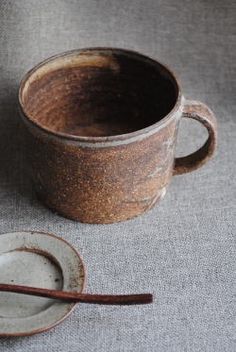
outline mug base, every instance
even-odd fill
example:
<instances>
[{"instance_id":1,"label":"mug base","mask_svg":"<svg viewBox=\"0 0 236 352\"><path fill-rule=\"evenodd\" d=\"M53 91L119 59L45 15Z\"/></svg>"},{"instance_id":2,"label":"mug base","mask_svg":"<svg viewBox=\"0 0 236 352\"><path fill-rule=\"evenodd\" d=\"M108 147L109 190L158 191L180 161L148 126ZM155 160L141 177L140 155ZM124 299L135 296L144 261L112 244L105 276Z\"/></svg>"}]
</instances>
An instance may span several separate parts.
<instances>
[{"instance_id":1,"label":"mug base","mask_svg":"<svg viewBox=\"0 0 236 352\"><path fill-rule=\"evenodd\" d=\"M163 187L161 191L152 201L147 207L136 213L130 216L125 215L117 217L105 218L94 217L93 219L87 217L75 216L66 212L54 206L49 202L45 199L44 199L36 192L37 197L39 201L52 211L54 213L58 215L67 219L82 223L88 224L92 224L96 225L101 224L109 224L127 221L142 215L146 213L159 203L164 197L166 193L166 187Z\"/></svg>"}]
</instances>

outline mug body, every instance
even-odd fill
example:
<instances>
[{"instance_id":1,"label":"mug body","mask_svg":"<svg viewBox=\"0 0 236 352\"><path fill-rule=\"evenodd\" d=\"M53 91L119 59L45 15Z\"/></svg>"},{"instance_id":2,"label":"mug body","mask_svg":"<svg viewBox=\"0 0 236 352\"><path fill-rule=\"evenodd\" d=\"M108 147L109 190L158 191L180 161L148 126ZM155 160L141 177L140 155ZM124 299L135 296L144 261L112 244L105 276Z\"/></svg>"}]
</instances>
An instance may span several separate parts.
<instances>
[{"instance_id":1,"label":"mug body","mask_svg":"<svg viewBox=\"0 0 236 352\"><path fill-rule=\"evenodd\" d=\"M27 74L21 83L19 97L21 114L27 129L27 146L30 171L37 195L49 208L66 217L88 223L110 223L129 219L148 210L165 195L166 189L172 177L176 141L178 125L182 112L183 101L177 80L168 68L150 58L134 52L120 49L94 48L72 51L50 58L37 66Z\"/></svg>"}]
</instances>

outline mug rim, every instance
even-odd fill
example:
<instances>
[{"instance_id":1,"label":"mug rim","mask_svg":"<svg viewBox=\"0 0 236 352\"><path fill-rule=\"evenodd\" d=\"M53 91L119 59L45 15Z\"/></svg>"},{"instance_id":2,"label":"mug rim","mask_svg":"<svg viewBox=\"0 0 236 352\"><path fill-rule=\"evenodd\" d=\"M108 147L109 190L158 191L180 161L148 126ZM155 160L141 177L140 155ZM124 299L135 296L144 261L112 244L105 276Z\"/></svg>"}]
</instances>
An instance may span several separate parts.
<instances>
[{"instance_id":1,"label":"mug rim","mask_svg":"<svg viewBox=\"0 0 236 352\"><path fill-rule=\"evenodd\" d=\"M42 61L36 65L25 74L20 82L18 93L18 101L21 115L22 115L25 121L38 128L45 133L62 139L87 143L99 143L126 141L132 139L132 140L144 135L149 135L154 133L163 128L180 108L182 99L182 94L179 81L175 74L168 66L153 58L133 50L120 48L108 47L89 47L87 48L76 49L63 52L52 56ZM55 131L39 123L26 113L22 97L24 88L26 83L33 73L48 63L60 58L71 56L85 52L102 52L121 53L125 55L130 55L135 58L151 63L154 65L158 65L164 69L172 78L177 88L177 97L174 105L167 115L166 115L158 121L144 128L127 133L108 136L82 136L61 132Z\"/></svg>"}]
</instances>

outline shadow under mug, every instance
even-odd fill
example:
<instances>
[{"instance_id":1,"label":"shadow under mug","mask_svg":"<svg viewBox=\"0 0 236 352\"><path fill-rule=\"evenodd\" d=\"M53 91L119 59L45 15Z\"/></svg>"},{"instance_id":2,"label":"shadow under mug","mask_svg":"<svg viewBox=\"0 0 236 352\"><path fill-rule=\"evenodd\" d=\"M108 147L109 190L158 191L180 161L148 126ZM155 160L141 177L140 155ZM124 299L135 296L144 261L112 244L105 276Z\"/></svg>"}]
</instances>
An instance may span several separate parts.
<instances>
[{"instance_id":1,"label":"shadow under mug","mask_svg":"<svg viewBox=\"0 0 236 352\"><path fill-rule=\"evenodd\" d=\"M47 206L65 217L87 223L109 223L126 220L140 214L149 209L164 196L172 175L182 174L197 169L211 157L216 147L216 120L211 110L201 102L184 100L177 80L172 72L165 66L154 60L135 52L121 49L105 48L91 48L67 52L53 57L41 63L31 70L22 80L19 91L19 102L21 115L28 131L27 136L29 163L33 182L38 196ZM196 119L208 130L209 137L203 146L191 155L179 158L174 157L178 127L181 117Z\"/></svg>"}]
</instances>

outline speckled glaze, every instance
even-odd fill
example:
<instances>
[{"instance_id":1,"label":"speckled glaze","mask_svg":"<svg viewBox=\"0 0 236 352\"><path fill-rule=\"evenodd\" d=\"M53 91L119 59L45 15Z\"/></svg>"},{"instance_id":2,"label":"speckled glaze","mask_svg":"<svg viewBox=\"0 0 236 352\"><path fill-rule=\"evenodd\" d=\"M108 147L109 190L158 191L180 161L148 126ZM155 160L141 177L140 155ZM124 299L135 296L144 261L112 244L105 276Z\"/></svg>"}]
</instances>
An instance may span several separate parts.
<instances>
[{"instance_id":1,"label":"speckled glaze","mask_svg":"<svg viewBox=\"0 0 236 352\"><path fill-rule=\"evenodd\" d=\"M0 282L3 284L10 284L21 285L52 289L81 293L83 291L85 283L85 270L83 262L79 255L71 245L64 240L53 235L34 231L31 232L25 231L1 234L0 239ZM57 325L65 319L73 310L76 307L76 303L58 301L43 297L29 296L6 292L0 292L0 337L21 336L27 336L46 331Z\"/></svg>"},{"instance_id":2,"label":"speckled glaze","mask_svg":"<svg viewBox=\"0 0 236 352\"><path fill-rule=\"evenodd\" d=\"M38 65L25 76L21 83L19 94L20 112L28 131L27 138L30 170L38 197L49 207L65 217L87 223L109 223L126 220L140 214L149 209L164 196L172 175L182 174L196 169L205 163L213 154L216 144L216 120L210 109L200 102L186 101L181 93L179 85L173 73L160 63L140 54L122 49L93 48L72 51L51 58ZM178 126L181 117L197 119L208 129L209 137L203 147L189 156L175 159L175 149Z\"/></svg>"}]
</instances>

